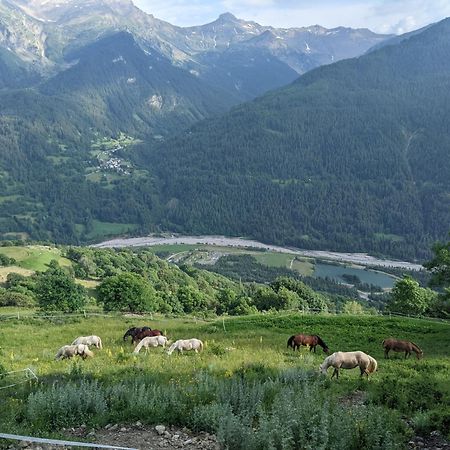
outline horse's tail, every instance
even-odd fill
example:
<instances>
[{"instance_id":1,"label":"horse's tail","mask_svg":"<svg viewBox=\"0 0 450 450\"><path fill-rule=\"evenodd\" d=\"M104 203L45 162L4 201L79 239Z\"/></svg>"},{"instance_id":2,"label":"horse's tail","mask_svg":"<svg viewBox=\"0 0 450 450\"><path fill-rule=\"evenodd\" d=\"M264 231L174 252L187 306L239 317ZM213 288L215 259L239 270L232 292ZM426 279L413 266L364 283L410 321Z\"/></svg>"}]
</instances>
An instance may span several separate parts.
<instances>
[{"instance_id":1,"label":"horse's tail","mask_svg":"<svg viewBox=\"0 0 450 450\"><path fill-rule=\"evenodd\" d=\"M376 360L372 357L368 355L369 357L369 364L367 368L368 373L374 373L377 369L378 365Z\"/></svg>"},{"instance_id":2,"label":"horse's tail","mask_svg":"<svg viewBox=\"0 0 450 450\"><path fill-rule=\"evenodd\" d=\"M102 346L102 341L100 337L98 337L99 349L100 349L104 348Z\"/></svg>"},{"instance_id":3,"label":"horse's tail","mask_svg":"<svg viewBox=\"0 0 450 450\"><path fill-rule=\"evenodd\" d=\"M200 351L203 351L204 344L203 343L201 340L199 340L200 344Z\"/></svg>"},{"instance_id":4,"label":"horse's tail","mask_svg":"<svg viewBox=\"0 0 450 450\"><path fill-rule=\"evenodd\" d=\"M292 347L293 347L293 342L295 338L295 335L293 335L288 339L287 344L287 348Z\"/></svg>"},{"instance_id":5,"label":"horse's tail","mask_svg":"<svg viewBox=\"0 0 450 450\"><path fill-rule=\"evenodd\" d=\"M317 341L318 339L318 344L323 348L325 352L329 351L329 349L325 342L319 337L321 336L316 335Z\"/></svg>"}]
</instances>

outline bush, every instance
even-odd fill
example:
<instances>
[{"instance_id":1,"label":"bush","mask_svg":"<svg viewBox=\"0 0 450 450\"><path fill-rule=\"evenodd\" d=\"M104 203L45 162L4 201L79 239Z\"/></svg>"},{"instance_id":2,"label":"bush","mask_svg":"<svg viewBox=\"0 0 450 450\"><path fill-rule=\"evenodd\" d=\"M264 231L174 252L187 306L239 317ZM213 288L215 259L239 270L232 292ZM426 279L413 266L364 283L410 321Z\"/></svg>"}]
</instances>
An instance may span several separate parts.
<instances>
[{"instance_id":1,"label":"bush","mask_svg":"<svg viewBox=\"0 0 450 450\"><path fill-rule=\"evenodd\" d=\"M38 304L43 311L57 311L72 312L81 310L84 307L86 299L86 293L83 287L75 283L74 278L70 276L60 267L56 261L52 261L48 270L39 275L36 283L35 292Z\"/></svg>"},{"instance_id":2,"label":"bush","mask_svg":"<svg viewBox=\"0 0 450 450\"><path fill-rule=\"evenodd\" d=\"M144 277L134 273L122 273L108 278L107 278L97 287L98 295L98 302L103 304L104 311L144 312L156 310L157 299L155 290Z\"/></svg>"},{"instance_id":3,"label":"bush","mask_svg":"<svg viewBox=\"0 0 450 450\"><path fill-rule=\"evenodd\" d=\"M35 306L36 303L34 299L31 297L22 293L9 290L0 290L0 306L7 306L28 307Z\"/></svg>"}]
</instances>

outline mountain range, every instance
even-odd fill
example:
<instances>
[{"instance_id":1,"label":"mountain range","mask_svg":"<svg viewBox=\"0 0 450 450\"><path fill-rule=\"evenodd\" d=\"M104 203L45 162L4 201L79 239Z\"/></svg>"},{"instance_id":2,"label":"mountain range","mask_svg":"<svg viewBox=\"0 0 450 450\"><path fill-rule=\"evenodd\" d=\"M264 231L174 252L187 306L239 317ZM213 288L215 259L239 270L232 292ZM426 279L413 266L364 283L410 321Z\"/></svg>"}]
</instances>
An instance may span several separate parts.
<instances>
[{"instance_id":1,"label":"mountain range","mask_svg":"<svg viewBox=\"0 0 450 450\"><path fill-rule=\"evenodd\" d=\"M276 243L339 250L369 251L404 257L424 256L432 240L443 236L450 217L448 209L448 149L443 118L448 108L448 25L445 21L403 37L381 36L364 29L310 27L279 29L238 19L227 12L210 24L186 28L176 27L141 11L127 0L0 0L0 234L3 239L25 237L62 242L83 242L119 232L177 231L189 233L217 233L245 235Z\"/></svg>"}]
</instances>

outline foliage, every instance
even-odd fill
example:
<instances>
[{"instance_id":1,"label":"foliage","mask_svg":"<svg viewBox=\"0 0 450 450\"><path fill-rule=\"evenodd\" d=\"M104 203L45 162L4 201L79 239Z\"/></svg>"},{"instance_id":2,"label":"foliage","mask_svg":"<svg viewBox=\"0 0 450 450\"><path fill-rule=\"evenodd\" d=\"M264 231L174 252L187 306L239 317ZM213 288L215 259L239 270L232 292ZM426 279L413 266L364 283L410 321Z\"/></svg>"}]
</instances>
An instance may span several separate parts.
<instances>
[{"instance_id":1,"label":"foliage","mask_svg":"<svg viewBox=\"0 0 450 450\"><path fill-rule=\"evenodd\" d=\"M41 309L45 311L59 311L74 312L82 309L86 300L86 295L83 287L75 283L74 279L67 274L54 260L50 265L49 269L38 276L35 289L35 293L38 304Z\"/></svg>"},{"instance_id":2,"label":"foliage","mask_svg":"<svg viewBox=\"0 0 450 450\"><path fill-rule=\"evenodd\" d=\"M29 307L37 305L34 298L27 295L23 293L19 292L13 290L0 288L0 306L6 306Z\"/></svg>"},{"instance_id":3,"label":"foliage","mask_svg":"<svg viewBox=\"0 0 450 450\"><path fill-rule=\"evenodd\" d=\"M446 243L437 243L433 246L434 258L425 264L425 267L432 272L432 277L430 281L430 285L440 287L442 291L436 301L432 308L432 312L436 315L441 315L446 317L450 317L450 240Z\"/></svg>"},{"instance_id":4,"label":"foliage","mask_svg":"<svg viewBox=\"0 0 450 450\"><path fill-rule=\"evenodd\" d=\"M379 408L371 406L360 407L351 414L341 414L342 407L334 402L328 402L323 393L323 384L319 381L310 380L301 372L297 374L281 372L273 381L250 381L237 376L230 379L218 379L204 373L197 374L191 386L180 387L172 385L162 386L154 382L145 384L139 381L125 382L112 386L94 381L83 381L62 386L56 385L29 396L27 403L27 418L31 423L48 429L69 426L82 422L122 420L140 419L153 423L177 423L191 425L196 429L206 429L217 433L219 439L226 448L243 449L273 448L296 449L299 442L309 442L310 448L341 449L377 448L394 449L401 441L399 434L399 418Z\"/></svg>"},{"instance_id":5,"label":"foliage","mask_svg":"<svg viewBox=\"0 0 450 450\"><path fill-rule=\"evenodd\" d=\"M124 272L118 275L112 276L104 279L97 289L98 293L98 301L102 304L105 311L114 311L137 312L154 311L156 308L156 294L155 290L145 278L137 274Z\"/></svg>"},{"instance_id":6,"label":"foliage","mask_svg":"<svg viewBox=\"0 0 450 450\"><path fill-rule=\"evenodd\" d=\"M388 309L393 312L397 312L405 314L417 315L421 315L428 311L432 306L436 297L436 293L429 289L421 288L418 282L407 276L402 279L397 281L392 291L390 301L388 305Z\"/></svg>"},{"instance_id":7,"label":"foliage","mask_svg":"<svg viewBox=\"0 0 450 450\"><path fill-rule=\"evenodd\" d=\"M343 306L342 311L345 314L357 315L364 314L364 310L362 305L359 303L355 301L348 301L350 302L346 302Z\"/></svg>"}]
</instances>

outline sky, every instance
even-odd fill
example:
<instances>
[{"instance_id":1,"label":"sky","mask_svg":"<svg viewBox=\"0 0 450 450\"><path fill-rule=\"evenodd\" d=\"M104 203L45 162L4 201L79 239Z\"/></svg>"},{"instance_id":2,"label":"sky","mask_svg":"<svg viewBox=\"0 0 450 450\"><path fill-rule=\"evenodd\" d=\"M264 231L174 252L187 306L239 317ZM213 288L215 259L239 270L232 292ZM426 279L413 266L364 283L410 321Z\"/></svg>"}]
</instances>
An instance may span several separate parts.
<instances>
[{"instance_id":1,"label":"sky","mask_svg":"<svg viewBox=\"0 0 450 450\"><path fill-rule=\"evenodd\" d=\"M450 16L450 0L134 0L135 5L158 18L180 26L201 25L215 20L221 13L229 12L242 19L255 21L263 25L271 25L275 27L298 27L318 24L328 28L343 26L358 28L367 28L380 33L392 33L399 34L413 30Z\"/></svg>"}]
</instances>

